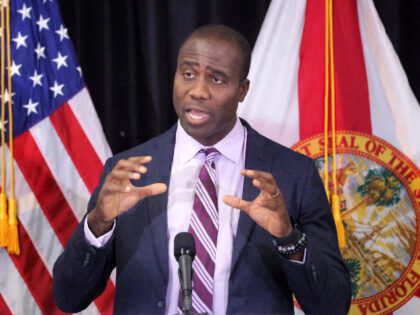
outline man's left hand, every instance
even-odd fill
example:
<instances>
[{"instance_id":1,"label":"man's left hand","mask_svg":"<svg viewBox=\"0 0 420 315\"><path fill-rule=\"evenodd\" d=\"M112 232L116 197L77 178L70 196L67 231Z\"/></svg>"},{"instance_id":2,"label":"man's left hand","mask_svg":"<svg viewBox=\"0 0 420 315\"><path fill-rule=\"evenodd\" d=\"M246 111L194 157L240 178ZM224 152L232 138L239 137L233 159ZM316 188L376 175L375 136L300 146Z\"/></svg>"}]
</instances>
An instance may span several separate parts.
<instances>
[{"instance_id":1,"label":"man's left hand","mask_svg":"<svg viewBox=\"0 0 420 315\"><path fill-rule=\"evenodd\" d=\"M239 209L246 212L255 222L275 237L279 238L288 236L293 231L293 227L290 220L289 214L286 208L282 193L278 187L276 182L272 174L266 172L253 170L241 170L242 175L253 179L253 185L260 189L260 194L252 201L248 201L229 195L224 196L223 199L224 203L231 207Z\"/></svg>"}]
</instances>

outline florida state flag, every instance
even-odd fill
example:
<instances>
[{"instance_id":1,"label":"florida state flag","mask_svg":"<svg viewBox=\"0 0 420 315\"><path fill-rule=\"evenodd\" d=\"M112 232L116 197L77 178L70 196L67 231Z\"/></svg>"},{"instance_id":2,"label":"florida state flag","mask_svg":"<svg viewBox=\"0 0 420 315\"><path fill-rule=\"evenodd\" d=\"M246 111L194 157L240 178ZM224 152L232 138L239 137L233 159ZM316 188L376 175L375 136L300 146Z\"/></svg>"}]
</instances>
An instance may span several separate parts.
<instances>
[{"instance_id":1,"label":"florida state flag","mask_svg":"<svg viewBox=\"0 0 420 315\"><path fill-rule=\"evenodd\" d=\"M254 49L250 74L251 88L245 103L239 107L239 115L246 119L263 134L274 140L314 159L330 196L342 254L350 272L353 298L350 314L417 314L420 307L420 249L419 245L420 191L420 108L409 86L405 73L380 21L372 0L309 0L305 1L286 0L272 2Z\"/></svg>"}]
</instances>

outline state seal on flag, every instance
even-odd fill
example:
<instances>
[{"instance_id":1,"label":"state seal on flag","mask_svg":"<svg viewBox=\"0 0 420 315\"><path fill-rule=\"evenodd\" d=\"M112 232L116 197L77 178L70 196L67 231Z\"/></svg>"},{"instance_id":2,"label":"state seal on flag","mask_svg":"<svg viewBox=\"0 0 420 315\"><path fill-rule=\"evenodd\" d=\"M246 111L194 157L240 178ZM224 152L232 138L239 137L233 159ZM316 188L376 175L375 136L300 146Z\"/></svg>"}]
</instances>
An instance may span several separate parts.
<instances>
[{"instance_id":1,"label":"state seal on flag","mask_svg":"<svg viewBox=\"0 0 420 315\"><path fill-rule=\"evenodd\" d=\"M420 194L420 169L400 151L385 141L375 136L351 131L341 131L336 133L336 186L340 201L340 212L345 230L346 246L340 250L350 272L353 302L349 314L381 314L391 312L406 303L412 296L420 294L420 250L419 246ZM299 142L291 147L296 151L304 154L314 159L322 179L325 179L324 134L319 134ZM332 164L331 148L329 148L328 175L331 184ZM332 192L333 187L329 185ZM328 143L332 143L331 138Z\"/></svg>"}]
</instances>

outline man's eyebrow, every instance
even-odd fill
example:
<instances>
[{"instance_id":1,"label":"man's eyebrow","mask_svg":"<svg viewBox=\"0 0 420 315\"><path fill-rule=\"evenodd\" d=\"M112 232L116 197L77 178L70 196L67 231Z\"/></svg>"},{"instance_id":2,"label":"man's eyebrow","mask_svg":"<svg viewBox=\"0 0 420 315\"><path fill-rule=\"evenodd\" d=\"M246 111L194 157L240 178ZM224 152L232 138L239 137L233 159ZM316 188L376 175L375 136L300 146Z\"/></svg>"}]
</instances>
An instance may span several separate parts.
<instances>
[{"instance_id":1,"label":"man's eyebrow","mask_svg":"<svg viewBox=\"0 0 420 315\"><path fill-rule=\"evenodd\" d=\"M182 67L180 66L199 66L199 63L196 61L191 61L185 60L178 66Z\"/></svg>"},{"instance_id":2,"label":"man's eyebrow","mask_svg":"<svg viewBox=\"0 0 420 315\"><path fill-rule=\"evenodd\" d=\"M217 69L211 66L207 66L206 69L209 70L214 74L216 74L222 76L225 80L230 79L230 76L225 72L219 69ZM179 67L188 66L192 67L197 66L201 65L200 64L199 62L195 61L183 60L179 65Z\"/></svg>"}]
</instances>

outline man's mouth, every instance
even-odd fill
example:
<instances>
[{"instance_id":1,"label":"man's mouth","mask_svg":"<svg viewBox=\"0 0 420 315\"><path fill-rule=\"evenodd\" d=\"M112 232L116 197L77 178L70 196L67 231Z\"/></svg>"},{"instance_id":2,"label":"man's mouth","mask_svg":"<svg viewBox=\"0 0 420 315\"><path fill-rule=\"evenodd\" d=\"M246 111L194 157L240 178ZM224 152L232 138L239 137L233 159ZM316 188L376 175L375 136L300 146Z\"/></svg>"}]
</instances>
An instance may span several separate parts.
<instances>
[{"instance_id":1,"label":"man's mouth","mask_svg":"<svg viewBox=\"0 0 420 315\"><path fill-rule=\"evenodd\" d=\"M209 115L208 113L203 111L192 109L188 109L187 112L188 116L193 120L198 121L202 120L208 117Z\"/></svg>"}]
</instances>

